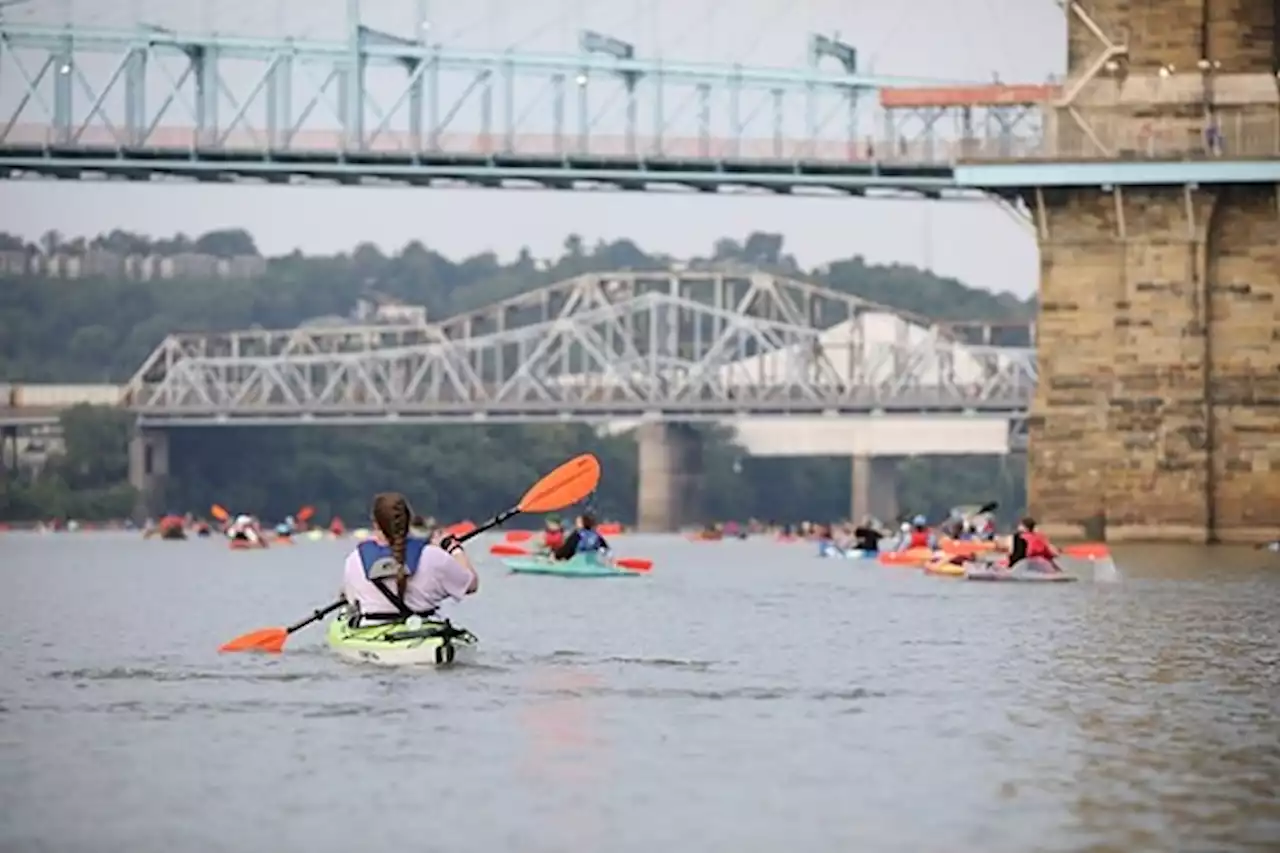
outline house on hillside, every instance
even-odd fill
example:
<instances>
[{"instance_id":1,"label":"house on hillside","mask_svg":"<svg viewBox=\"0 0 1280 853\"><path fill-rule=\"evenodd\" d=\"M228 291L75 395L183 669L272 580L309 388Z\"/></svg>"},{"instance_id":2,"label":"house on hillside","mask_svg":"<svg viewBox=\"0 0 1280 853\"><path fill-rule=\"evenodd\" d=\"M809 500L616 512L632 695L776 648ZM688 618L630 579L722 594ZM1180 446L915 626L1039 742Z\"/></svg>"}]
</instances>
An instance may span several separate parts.
<instances>
[{"instance_id":1,"label":"house on hillside","mask_svg":"<svg viewBox=\"0 0 1280 853\"><path fill-rule=\"evenodd\" d=\"M360 323L384 325L410 325L419 326L426 325L428 321L427 310L425 306L407 304L388 296L377 294L371 294L358 300L353 318Z\"/></svg>"}]
</instances>

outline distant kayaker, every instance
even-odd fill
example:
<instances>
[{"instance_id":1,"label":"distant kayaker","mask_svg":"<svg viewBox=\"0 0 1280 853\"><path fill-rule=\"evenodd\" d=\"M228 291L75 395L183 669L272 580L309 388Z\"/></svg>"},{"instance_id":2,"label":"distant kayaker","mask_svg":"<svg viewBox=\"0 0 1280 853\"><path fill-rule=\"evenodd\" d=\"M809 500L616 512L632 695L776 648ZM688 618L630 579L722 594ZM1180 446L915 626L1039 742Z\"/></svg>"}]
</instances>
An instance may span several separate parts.
<instances>
[{"instance_id":1,"label":"distant kayaker","mask_svg":"<svg viewBox=\"0 0 1280 853\"><path fill-rule=\"evenodd\" d=\"M461 600L478 590L479 578L462 547L449 537L442 548L410 535L412 512L404 496L397 493L383 493L375 496L372 508L372 537L360 543L347 557L344 564L343 595L348 603L358 608L359 618L364 620L401 621L410 617L431 615L447 599Z\"/></svg>"},{"instance_id":2,"label":"distant kayaker","mask_svg":"<svg viewBox=\"0 0 1280 853\"><path fill-rule=\"evenodd\" d=\"M863 518L861 524L854 529L853 534L854 538L853 547L857 550L872 552L878 551L884 535L876 526L875 520L869 516Z\"/></svg>"},{"instance_id":3,"label":"distant kayaker","mask_svg":"<svg viewBox=\"0 0 1280 853\"><path fill-rule=\"evenodd\" d=\"M436 530L434 518L428 519L420 515L414 515L411 522L409 535L416 538L432 541L436 538L435 536Z\"/></svg>"},{"instance_id":4,"label":"distant kayaker","mask_svg":"<svg viewBox=\"0 0 1280 853\"><path fill-rule=\"evenodd\" d=\"M543 545L546 550L553 552L557 551L565 544L566 536L560 518L555 515L547 516L544 524Z\"/></svg>"},{"instance_id":5,"label":"distant kayaker","mask_svg":"<svg viewBox=\"0 0 1280 853\"><path fill-rule=\"evenodd\" d=\"M1042 560L1055 571L1063 571L1054 560L1061 554L1042 534L1036 531L1036 521L1030 517L1024 517L1012 537L1008 561L1010 568L1025 560L1032 559Z\"/></svg>"},{"instance_id":6,"label":"distant kayaker","mask_svg":"<svg viewBox=\"0 0 1280 853\"><path fill-rule=\"evenodd\" d=\"M568 560L578 554L597 553L608 550L609 546L606 540L596 530L596 519L589 513L585 513L578 518L576 529L567 537L562 545L554 551L554 555L557 560Z\"/></svg>"},{"instance_id":7,"label":"distant kayaker","mask_svg":"<svg viewBox=\"0 0 1280 853\"><path fill-rule=\"evenodd\" d=\"M238 515L227 529L227 536L232 539L245 540L251 542L258 542L261 538L252 517L246 514Z\"/></svg>"},{"instance_id":8,"label":"distant kayaker","mask_svg":"<svg viewBox=\"0 0 1280 853\"><path fill-rule=\"evenodd\" d=\"M935 533L928 526L927 518L923 515L917 515L911 520L909 530L905 531L901 541L899 550L903 551L919 549L935 549L937 545Z\"/></svg>"}]
</instances>

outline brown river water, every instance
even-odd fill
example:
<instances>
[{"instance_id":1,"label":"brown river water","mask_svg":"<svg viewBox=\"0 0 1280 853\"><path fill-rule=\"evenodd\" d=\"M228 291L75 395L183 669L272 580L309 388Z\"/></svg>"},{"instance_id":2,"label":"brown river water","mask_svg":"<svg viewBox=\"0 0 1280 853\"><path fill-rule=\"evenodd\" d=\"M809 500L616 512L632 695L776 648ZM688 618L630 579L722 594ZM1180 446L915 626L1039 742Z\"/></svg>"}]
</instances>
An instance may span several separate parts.
<instances>
[{"instance_id":1,"label":"brown river water","mask_svg":"<svg viewBox=\"0 0 1280 853\"><path fill-rule=\"evenodd\" d=\"M865 562L818 559L812 547L762 541L702 543L659 537L622 537L619 551L657 561L650 577L622 581L508 575L494 558L481 558L482 590L452 614L482 639L478 663L449 670L387 670L332 659L319 626L299 633L281 656L217 655L218 644L250 628L291 623L336 596L346 543L324 542L233 554L219 541L147 542L127 533L29 534L0 534L0 562L8 592L0 635L0 850L4 853L235 853L411 850L417 853L650 853L654 851L986 853L1280 850L1280 555L1229 549L1118 549L1115 575L1081 565L1082 583L1055 585L969 583Z\"/></svg>"}]
</instances>

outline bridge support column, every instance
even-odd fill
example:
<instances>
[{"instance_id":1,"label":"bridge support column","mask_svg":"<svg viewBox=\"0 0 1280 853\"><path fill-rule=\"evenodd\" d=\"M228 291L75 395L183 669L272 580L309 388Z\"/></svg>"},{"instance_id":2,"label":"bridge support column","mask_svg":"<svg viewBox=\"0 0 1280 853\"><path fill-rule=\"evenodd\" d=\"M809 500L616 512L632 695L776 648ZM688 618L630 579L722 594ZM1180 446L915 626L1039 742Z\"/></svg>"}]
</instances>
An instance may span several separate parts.
<instances>
[{"instance_id":1,"label":"bridge support column","mask_svg":"<svg viewBox=\"0 0 1280 853\"><path fill-rule=\"evenodd\" d=\"M7 477L10 471L17 472L19 467L18 447L17 443L18 429L15 425L0 427L0 473Z\"/></svg>"},{"instance_id":2,"label":"bridge support column","mask_svg":"<svg viewBox=\"0 0 1280 853\"><path fill-rule=\"evenodd\" d=\"M137 494L135 509L136 520L157 516L165 511L165 490L169 473L169 445L168 434L164 431L138 428L131 440L129 448L129 479Z\"/></svg>"},{"instance_id":3,"label":"bridge support column","mask_svg":"<svg viewBox=\"0 0 1280 853\"><path fill-rule=\"evenodd\" d=\"M875 457L864 454L854 455L852 462L852 490L851 519L856 523L860 523L864 517L870 515L885 523L891 524L897 519L899 512L897 497L897 464L894 458L881 456Z\"/></svg>"},{"instance_id":4,"label":"bridge support column","mask_svg":"<svg viewBox=\"0 0 1280 853\"><path fill-rule=\"evenodd\" d=\"M1105 532L1112 540L1256 541L1274 537L1275 509L1280 503L1280 297L1280 188L1262 183L1212 184L1171 170L1161 185L1123 186L1133 167L1115 161L1094 187L1029 189L1041 252L1040 318L1037 326L1039 380L1029 422L1029 508L1051 535ZM1276 112L1277 6L1275 0L1141 4L1120 0L1071 3L1068 24L1068 78L1048 142L1061 159L1241 160L1273 155ZM1194 92L1195 106L1180 94Z\"/></svg>"},{"instance_id":5,"label":"bridge support column","mask_svg":"<svg viewBox=\"0 0 1280 853\"><path fill-rule=\"evenodd\" d=\"M642 425L637 431L639 454L638 512L637 525L641 532L672 532L691 520L703 521L699 516L703 483L702 438L688 426L679 424L653 423Z\"/></svg>"}]
</instances>

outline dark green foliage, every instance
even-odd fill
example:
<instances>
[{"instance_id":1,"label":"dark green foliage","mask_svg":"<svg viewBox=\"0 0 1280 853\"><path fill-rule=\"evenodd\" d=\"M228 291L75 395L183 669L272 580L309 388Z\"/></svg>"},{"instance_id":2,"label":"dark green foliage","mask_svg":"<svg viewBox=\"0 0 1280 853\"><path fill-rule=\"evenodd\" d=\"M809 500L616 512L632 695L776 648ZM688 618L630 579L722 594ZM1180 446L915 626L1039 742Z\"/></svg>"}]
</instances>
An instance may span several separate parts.
<instances>
[{"instance_id":1,"label":"dark green foliage","mask_svg":"<svg viewBox=\"0 0 1280 853\"><path fill-rule=\"evenodd\" d=\"M349 314L358 298L371 290L427 307L433 320L588 271L665 268L669 261L623 240L587 248L577 236L568 237L561 257L540 265L525 251L509 265L488 254L454 262L414 241L392 257L369 244L332 257L292 255L270 259L265 277L251 281L7 278L0 282L0 382L123 382L169 332L292 327L314 317ZM446 518L481 518L511 503L539 475L573 454L589 449L600 454L606 472L596 507L604 517L632 518L637 480L635 441L629 436L602 438L583 425L531 427L233 428L175 431L172 435L171 509L203 511L213 501L273 518L314 503L322 519L332 512L358 523L371 493L392 487L408 493L420 511ZM4 481L0 488L0 518L19 519L59 515L96 518L126 515L133 496L126 480L128 419L121 412L73 409L63 417L69 454L49 466L37 482ZM705 450L706 518L830 518L848 515L851 465L847 459L754 459L743 455L723 433L712 430ZM805 273L784 251L781 235L752 234L743 241L719 240L707 261L740 261L786 274L802 274L833 288L924 315L955 319L1020 319L1033 315L1033 305L1007 294L995 295L908 266L870 266L860 256ZM993 458L906 460L899 489L904 509L938 511L956 503L998 498L1011 512L1021 508L1023 475ZM257 253L251 237L240 231L222 231L192 239L180 236L160 241L116 231L88 243L124 253L202 252L226 257ZM17 239L0 234L0 250L21 247ZM45 245L84 245L50 234Z\"/></svg>"}]
</instances>

